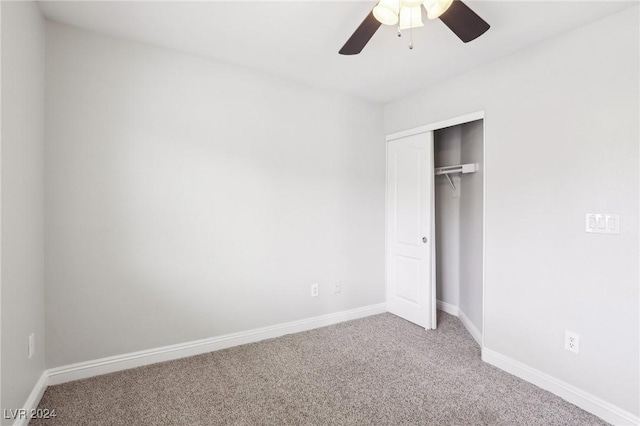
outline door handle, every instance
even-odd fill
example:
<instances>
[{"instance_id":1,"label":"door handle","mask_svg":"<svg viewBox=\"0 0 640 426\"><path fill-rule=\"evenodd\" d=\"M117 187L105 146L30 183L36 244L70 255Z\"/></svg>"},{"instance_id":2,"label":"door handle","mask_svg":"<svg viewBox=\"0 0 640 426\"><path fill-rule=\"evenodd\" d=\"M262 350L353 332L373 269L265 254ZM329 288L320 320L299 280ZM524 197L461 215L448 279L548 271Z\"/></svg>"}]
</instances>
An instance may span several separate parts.
<instances>
[{"instance_id":1,"label":"door handle","mask_svg":"<svg viewBox=\"0 0 640 426\"><path fill-rule=\"evenodd\" d=\"M425 243L427 243L428 240L426 236L422 238L422 242Z\"/></svg>"}]
</instances>

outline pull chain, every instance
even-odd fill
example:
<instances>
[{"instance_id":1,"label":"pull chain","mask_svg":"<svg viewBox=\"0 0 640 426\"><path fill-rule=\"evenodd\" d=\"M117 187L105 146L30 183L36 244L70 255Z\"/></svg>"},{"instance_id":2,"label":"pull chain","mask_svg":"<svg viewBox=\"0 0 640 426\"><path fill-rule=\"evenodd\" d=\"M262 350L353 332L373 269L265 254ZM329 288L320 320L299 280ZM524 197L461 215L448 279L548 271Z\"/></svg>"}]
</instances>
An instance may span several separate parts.
<instances>
[{"instance_id":1,"label":"pull chain","mask_svg":"<svg viewBox=\"0 0 640 426\"><path fill-rule=\"evenodd\" d=\"M410 28L409 26L410 34L409 49L412 50L413 48L413 15L412 17L413 11L414 11L412 7L410 10L409 8Z\"/></svg>"},{"instance_id":2,"label":"pull chain","mask_svg":"<svg viewBox=\"0 0 640 426\"><path fill-rule=\"evenodd\" d=\"M409 49L412 50L414 46L413 45L413 27L410 27L410 36Z\"/></svg>"}]
</instances>

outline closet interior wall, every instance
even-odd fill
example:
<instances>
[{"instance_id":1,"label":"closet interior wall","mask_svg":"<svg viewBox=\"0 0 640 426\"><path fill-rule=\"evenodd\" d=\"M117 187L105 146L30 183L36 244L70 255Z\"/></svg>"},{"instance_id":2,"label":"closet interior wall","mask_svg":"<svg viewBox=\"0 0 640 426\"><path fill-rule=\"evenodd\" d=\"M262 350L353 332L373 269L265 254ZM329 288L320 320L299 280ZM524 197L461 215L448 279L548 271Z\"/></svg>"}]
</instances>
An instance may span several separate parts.
<instances>
[{"instance_id":1,"label":"closet interior wall","mask_svg":"<svg viewBox=\"0 0 640 426\"><path fill-rule=\"evenodd\" d=\"M453 174L449 176L456 188L455 192L445 175L435 177L436 264L436 286L437 298L440 303L461 316L465 316L478 332L482 332L483 232L483 119L434 131L434 167L439 167L470 163L478 163L478 172L465 174Z\"/></svg>"}]
</instances>

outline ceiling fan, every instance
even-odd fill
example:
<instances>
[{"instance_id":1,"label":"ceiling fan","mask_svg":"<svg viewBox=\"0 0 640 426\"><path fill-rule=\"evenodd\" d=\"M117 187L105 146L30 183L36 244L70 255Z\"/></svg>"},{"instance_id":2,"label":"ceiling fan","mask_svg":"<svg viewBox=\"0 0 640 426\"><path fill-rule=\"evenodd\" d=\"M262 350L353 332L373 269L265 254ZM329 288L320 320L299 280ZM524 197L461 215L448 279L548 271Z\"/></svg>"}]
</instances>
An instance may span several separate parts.
<instances>
[{"instance_id":1,"label":"ceiling fan","mask_svg":"<svg viewBox=\"0 0 640 426\"><path fill-rule=\"evenodd\" d=\"M378 4L371 11L340 50L339 53L343 55L352 55L359 54L377 30L382 24L389 25L398 25L398 35L401 36L401 30L423 26L421 5L426 10L427 18L431 20L439 19L457 36L465 43L473 40L484 34L491 26L460 0L379 0ZM408 47L413 48L411 42Z\"/></svg>"}]
</instances>

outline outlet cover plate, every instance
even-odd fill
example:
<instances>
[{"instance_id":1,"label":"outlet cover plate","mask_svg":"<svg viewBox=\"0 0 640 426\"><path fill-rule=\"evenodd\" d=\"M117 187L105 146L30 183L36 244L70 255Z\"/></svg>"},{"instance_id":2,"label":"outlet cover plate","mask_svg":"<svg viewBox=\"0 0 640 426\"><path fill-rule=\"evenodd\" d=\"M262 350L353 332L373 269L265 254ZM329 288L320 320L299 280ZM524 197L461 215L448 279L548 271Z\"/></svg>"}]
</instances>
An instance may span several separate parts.
<instances>
[{"instance_id":1,"label":"outlet cover plate","mask_svg":"<svg viewBox=\"0 0 640 426\"><path fill-rule=\"evenodd\" d=\"M565 333L565 349L571 352L578 354L579 352L579 335L573 332L566 330Z\"/></svg>"}]
</instances>

